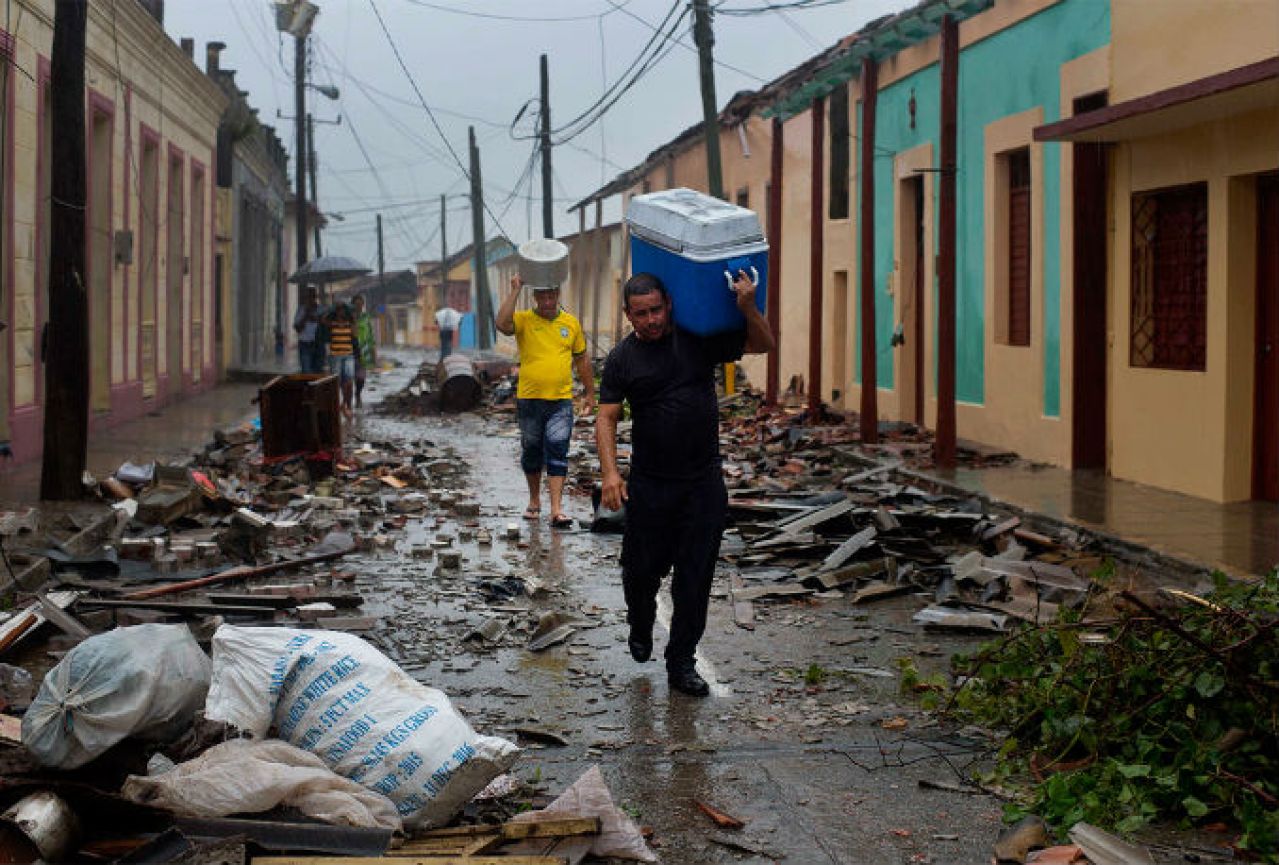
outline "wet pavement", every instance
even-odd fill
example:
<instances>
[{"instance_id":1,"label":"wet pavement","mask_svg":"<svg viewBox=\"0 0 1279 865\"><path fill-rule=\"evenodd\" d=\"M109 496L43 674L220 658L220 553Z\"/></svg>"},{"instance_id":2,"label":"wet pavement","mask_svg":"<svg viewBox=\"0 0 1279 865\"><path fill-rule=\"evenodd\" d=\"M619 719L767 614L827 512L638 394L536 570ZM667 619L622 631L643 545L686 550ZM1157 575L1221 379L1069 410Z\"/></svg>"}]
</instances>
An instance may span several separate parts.
<instances>
[{"instance_id":1,"label":"wet pavement","mask_svg":"<svg viewBox=\"0 0 1279 865\"><path fill-rule=\"evenodd\" d=\"M1223 504L1117 479L1095 471L1071 471L1053 466L1021 466L963 470L937 475L967 490L986 494L994 500L1105 533L1177 558L1238 575L1262 575L1279 565L1279 502L1249 501Z\"/></svg>"},{"instance_id":2,"label":"wet pavement","mask_svg":"<svg viewBox=\"0 0 1279 865\"><path fill-rule=\"evenodd\" d=\"M661 860L672 863L767 862L829 863L985 861L999 828L1001 803L989 796L919 788L920 780L956 782L986 753L987 743L948 735L899 693L897 658L911 658L924 671L944 668L952 652L976 648L978 638L939 637L910 622L919 601L902 598L854 608L843 594L791 603L757 603L754 632L736 626L727 597L729 570L718 574L699 666L713 687L712 697L699 700L669 691L660 658L666 632L659 624L654 661L636 665L627 653L625 615L618 563L620 537L552 529L520 518L527 499L512 415L433 417L409 420L365 415L357 431L367 440L412 442L452 450L462 470L455 485L481 503L478 517L458 517L436 505L411 520L398 547L346 558L369 612L381 616L381 625L365 635L420 680L449 694L479 730L518 740L527 750L514 772L556 795L592 764L600 764L617 801L652 828ZM577 630L564 642L536 654L526 647L540 615L558 612L577 620ZM698 810L697 799L746 821L746 828L727 835ZM493 593L511 575L541 585L532 595ZM458 569L445 568L436 549L446 541L463 556ZM566 511L578 520L589 517L589 500L569 498ZM562 737L564 746L546 746L519 731ZM466 639L492 618L495 640ZM394 390L400 372L377 381L382 394ZM519 525L519 541L502 539L509 524ZM491 531L492 545L481 545L471 532Z\"/></svg>"}]
</instances>

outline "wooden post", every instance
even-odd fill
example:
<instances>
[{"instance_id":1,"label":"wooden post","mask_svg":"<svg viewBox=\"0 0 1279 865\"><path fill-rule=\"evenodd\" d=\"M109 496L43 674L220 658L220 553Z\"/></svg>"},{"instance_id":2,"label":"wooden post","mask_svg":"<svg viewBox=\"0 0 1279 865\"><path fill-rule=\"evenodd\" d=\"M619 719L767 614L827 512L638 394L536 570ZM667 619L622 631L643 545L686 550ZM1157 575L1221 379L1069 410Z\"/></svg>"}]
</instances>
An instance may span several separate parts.
<instances>
[{"instance_id":1,"label":"wooden post","mask_svg":"<svg viewBox=\"0 0 1279 865\"><path fill-rule=\"evenodd\" d=\"M824 118L825 104L823 98L817 98L812 105L811 186L810 235L810 281L808 395L807 403L810 423L820 414L822 403L822 356L824 225L825 220L824 203L824 147L825 127Z\"/></svg>"},{"instance_id":2,"label":"wooden post","mask_svg":"<svg viewBox=\"0 0 1279 865\"><path fill-rule=\"evenodd\" d=\"M595 227L592 245L593 249L592 256L593 266L591 286L592 297L591 308L591 332L587 348L589 357L597 357L599 342L599 320L600 304L603 293L605 264L603 248L602 213L602 199L597 198L595 204Z\"/></svg>"},{"instance_id":3,"label":"wooden post","mask_svg":"<svg viewBox=\"0 0 1279 865\"><path fill-rule=\"evenodd\" d=\"M52 172L51 239L48 293L49 307L46 350L46 394L40 498L48 500L70 500L83 497L82 478L86 463L89 398L89 334L87 286L84 281L86 245L85 110L85 52L88 0L65 0L56 4L51 59L52 163L59 168Z\"/></svg>"},{"instance_id":4,"label":"wooden post","mask_svg":"<svg viewBox=\"0 0 1279 865\"><path fill-rule=\"evenodd\" d=\"M781 331L780 322L780 295L782 252L782 206L784 139L784 122L778 117L773 117L772 122L770 176L768 207L769 273L766 304L768 324L778 345L767 356L766 401L767 405L775 405L778 399L780 372Z\"/></svg>"},{"instance_id":5,"label":"wooden post","mask_svg":"<svg viewBox=\"0 0 1279 865\"><path fill-rule=\"evenodd\" d=\"M485 351L492 347L492 315L487 276L482 183L480 158L473 125L469 129L472 224L474 249L474 271L476 291L476 308L475 312L477 348Z\"/></svg>"},{"instance_id":6,"label":"wooden post","mask_svg":"<svg viewBox=\"0 0 1279 865\"><path fill-rule=\"evenodd\" d=\"M540 59L540 140L542 184L542 206L543 238L554 238L553 215L551 143L550 132L549 77L547 54L541 54Z\"/></svg>"},{"instance_id":7,"label":"wooden post","mask_svg":"<svg viewBox=\"0 0 1279 865\"><path fill-rule=\"evenodd\" d=\"M940 38L941 91L940 96L940 125L939 230L937 272L938 280L938 402L935 444L935 465L940 468L954 468L956 460L956 160L958 69L959 58L958 26L953 17L947 15L943 20Z\"/></svg>"},{"instance_id":8,"label":"wooden post","mask_svg":"<svg viewBox=\"0 0 1279 865\"><path fill-rule=\"evenodd\" d=\"M861 80L862 102L861 157L860 165L861 185L860 220L861 370L860 428L862 443L876 443L878 439L877 384L877 355L874 251L875 235L874 213L875 197L874 167L877 89L877 62L868 56L863 58Z\"/></svg>"},{"instance_id":9,"label":"wooden post","mask_svg":"<svg viewBox=\"0 0 1279 865\"><path fill-rule=\"evenodd\" d=\"M709 0L693 0L694 26L694 40L697 47L699 59L699 74L703 113L703 133L706 153L708 176L708 190L711 195L718 198L724 198L719 140L719 122L716 102L713 60L713 50L714 41Z\"/></svg>"}]
</instances>

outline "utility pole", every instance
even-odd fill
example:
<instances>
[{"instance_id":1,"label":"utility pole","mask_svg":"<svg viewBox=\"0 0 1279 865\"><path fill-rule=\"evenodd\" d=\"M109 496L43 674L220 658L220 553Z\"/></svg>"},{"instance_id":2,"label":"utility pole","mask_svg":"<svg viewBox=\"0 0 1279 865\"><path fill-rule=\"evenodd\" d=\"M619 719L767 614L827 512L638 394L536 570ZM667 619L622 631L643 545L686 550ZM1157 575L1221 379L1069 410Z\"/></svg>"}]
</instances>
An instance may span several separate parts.
<instances>
[{"instance_id":1,"label":"utility pole","mask_svg":"<svg viewBox=\"0 0 1279 865\"><path fill-rule=\"evenodd\" d=\"M384 241L382 216L379 212L376 217L378 271L379 281L378 279L379 299L379 303L385 303L384 278Z\"/></svg>"},{"instance_id":2,"label":"utility pole","mask_svg":"<svg viewBox=\"0 0 1279 865\"><path fill-rule=\"evenodd\" d=\"M548 59L546 53L540 56L540 124L542 187L543 200L542 204L543 238L554 238L552 184L552 163L551 158L549 82Z\"/></svg>"},{"instance_id":3,"label":"utility pole","mask_svg":"<svg viewBox=\"0 0 1279 865\"><path fill-rule=\"evenodd\" d=\"M295 33L295 154L296 158L295 173L295 223L296 265L299 269L308 262L307 247L307 229L306 160L307 148L306 143L305 76L307 31Z\"/></svg>"},{"instance_id":4,"label":"utility pole","mask_svg":"<svg viewBox=\"0 0 1279 865\"><path fill-rule=\"evenodd\" d=\"M442 308L447 302L448 253L446 195L440 194L440 220L441 254L439 300L437 308Z\"/></svg>"},{"instance_id":5,"label":"utility pole","mask_svg":"<svg viewBox=\"0 0 1279 865\"><path fill-rule=\"evenodd\" d=\"M709 0L693 0L694 22L694 38L699 58L699 72L703 112L703 129L707 161L709 193L716 198L724 198L719 140L718 112L716 103L712 48L714 43Z\"/></svg>"},{"instance_id":6,"label":"utility pole","mask_svg":"<svg viewBox=\"0 0 1279 865\"><path fill-rule=\"evenodd\" d=\"M476 313L477 346L481 351L492 348L492 315L486 265L486 254L484 232L484 217L480 154L476 141L474 127L470 126L469 131L471 202L474 253L473 266L477 298Z\"/></svg>"},{"instance_id":7,"label":"utility pole","mask_svg":"<svg viewBox=\"0 0 1279 865\"><path fill-rule=\"evenodd\" d=\"M314 123L312 115L308 113L306 117L307 125L307 145L310 186L310 200L318 207L317 177L318 169L315 148L315 140ZM318 217L313 227L314 247L314 252L317 258L322 255L321 244L321 228L320 221Z\"/></svg>"},{"instance_id":8,"label":"utility pole","mask_svg":"<svg viewBox=\"0 0 1279 865\"><path fill-rule=\"evenodd\" d=\"M83 496L82 479L87 457L89 385L89 333L87 288L84 281L86 198L85 157L85 55L88 0L65 0L56 3L50 72L52 161L60 168L52 173L51 243L48 294L50 317L46 325L45 366L46 395L41 482L42 500L70 500Z\"/></svg>"}]
</instances>

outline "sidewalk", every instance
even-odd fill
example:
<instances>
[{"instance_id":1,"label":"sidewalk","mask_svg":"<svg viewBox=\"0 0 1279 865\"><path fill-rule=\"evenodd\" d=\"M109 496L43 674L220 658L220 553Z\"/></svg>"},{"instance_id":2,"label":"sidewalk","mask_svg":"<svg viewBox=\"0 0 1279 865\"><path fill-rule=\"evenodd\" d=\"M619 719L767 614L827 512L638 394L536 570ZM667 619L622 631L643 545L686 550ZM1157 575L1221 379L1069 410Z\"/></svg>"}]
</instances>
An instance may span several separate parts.
<instances>
[{"instance_id":1,"label":"sidewalk","mask_svg":"<svg viewBox=\"0 0 1279 865\"><path fill-rule=\"evenodd\" d=\"M953 472L930 472L934 477L1017 508L1116 537L1177 559L1187 560L1238 575L1260 575L1279 565L1279 503L1256 501L1223 504L1116 479L1097 472L1025 465L980 469L959 469Z\"/></svg>"},{"instance_id":2,"label":"sidewalk","mask_svg":"<svg viewBox=\"0 0 1279 865\"><path fill-rule=\"evenodd\" d=\"M257 408L251 401L257 396L259 385L255 383L228 383L161 409L149 415L91 435L87 455L87 470L97 478L110 474L125 460L146 462L183 457L211 442L213 429L239 424L257 416ZM0 503L31 503L39 500L41 462L37 460L0 473Z\"/></svg>"}]
</instances>

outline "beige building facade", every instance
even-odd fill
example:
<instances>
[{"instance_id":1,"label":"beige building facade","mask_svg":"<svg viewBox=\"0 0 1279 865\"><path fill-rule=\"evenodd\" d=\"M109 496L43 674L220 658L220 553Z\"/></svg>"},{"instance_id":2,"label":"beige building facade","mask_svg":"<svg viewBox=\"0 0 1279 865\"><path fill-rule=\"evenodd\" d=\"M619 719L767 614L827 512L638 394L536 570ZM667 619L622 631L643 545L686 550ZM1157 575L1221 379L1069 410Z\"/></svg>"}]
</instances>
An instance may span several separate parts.
<instances>
[{"instance_id":1,"label":"beige building facade","mask_svg":"<svg viewBox=\"0 0 1279 865\"><path fill-rule=\"evenodd\" d=\"M226 99L140 3L130 0L106 0L89 4L86 71L87 255L85 282L90 301L90 429L103 429L212 385L216 381L213 336L216 132ZM9 440L18 461L35 458L42 445L44 385L40 346L47 315L46 289L49 249L49 191L52 172L49 82L54 0L16 0L12 28L0 41L6 68L2 89L8 126L4 141L6 186L3 267L5 319L11 324L3 338L0 438Z\"/></svg>"}]
</instances>

